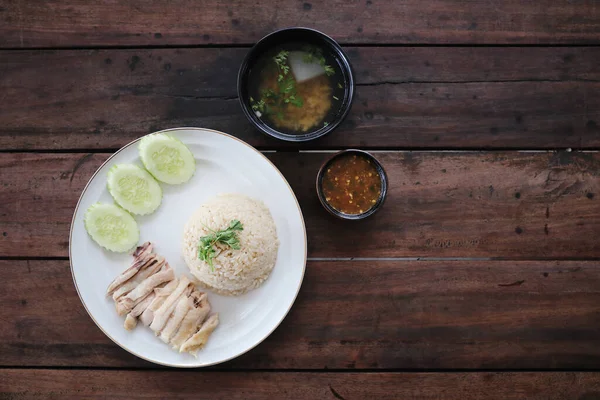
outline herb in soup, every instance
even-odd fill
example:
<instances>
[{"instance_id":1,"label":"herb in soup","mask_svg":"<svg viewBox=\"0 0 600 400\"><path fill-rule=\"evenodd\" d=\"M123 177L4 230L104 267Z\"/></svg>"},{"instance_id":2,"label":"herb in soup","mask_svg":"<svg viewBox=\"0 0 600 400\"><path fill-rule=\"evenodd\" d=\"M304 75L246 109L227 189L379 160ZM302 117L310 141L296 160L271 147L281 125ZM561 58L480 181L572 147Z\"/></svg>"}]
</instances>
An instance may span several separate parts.
<instances>
[{"instance_id":1,"label":"herb in soup","mask_svg":"<svg viewBox=\"0 0 600 400\"><path fill-rule=\"evenodd\" d=\"M340 82L340 75L335 67L335 60L325 56L321 48L311 46L295 44L268 54L256 63L250 78L251 85L250 92L250 104L257 116L276 129L289 133L303 133L320 128L327 125L329 119L333 117L343 98L344 88Z\"/></svg>"},{"instance_id":2,"label":"herb in soup","mask_svg":"<svg viewBox=\"0 0 600 400\"><path fill-rule=\"evenodd\" d=\"M335 158L327 165L322 178L322 189L326 202L339 212L356 215L366 212L375 206L381 194L382 183L380 174L371 160L364 156L351 153L346 153Z\"/></svg>"}]
</instances>

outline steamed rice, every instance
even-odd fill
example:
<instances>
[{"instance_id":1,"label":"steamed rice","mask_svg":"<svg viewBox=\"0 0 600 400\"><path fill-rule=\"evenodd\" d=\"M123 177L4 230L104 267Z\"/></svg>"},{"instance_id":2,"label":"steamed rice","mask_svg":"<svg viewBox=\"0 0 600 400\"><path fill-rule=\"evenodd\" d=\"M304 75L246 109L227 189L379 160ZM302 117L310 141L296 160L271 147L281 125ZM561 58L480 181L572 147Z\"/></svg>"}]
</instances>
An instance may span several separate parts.
<instances>
[{"instance_id":1,"label":"steamed rice","mask_svg":"<svg viewBox=\"0 0 600 400\"><path fill-rule=\"evenodd\" d=\"M224 295L240 295L261 285L269 276L275 264L279 245L275 224L267 207L261 202L243 195L235 194L227 194L218 196L204 204L194 213L185 226L183 238L183 257L190 270L200 285ZM209 228L216 231L227 228L232 220L238 219L242 224L244 230L237 232L240 243L240 250L235 250L226 245L215 244L217 255L213 260L214 270L205 262L198 258L198 246L200 238L211 233Z\"/></svg>"}]
</instances>

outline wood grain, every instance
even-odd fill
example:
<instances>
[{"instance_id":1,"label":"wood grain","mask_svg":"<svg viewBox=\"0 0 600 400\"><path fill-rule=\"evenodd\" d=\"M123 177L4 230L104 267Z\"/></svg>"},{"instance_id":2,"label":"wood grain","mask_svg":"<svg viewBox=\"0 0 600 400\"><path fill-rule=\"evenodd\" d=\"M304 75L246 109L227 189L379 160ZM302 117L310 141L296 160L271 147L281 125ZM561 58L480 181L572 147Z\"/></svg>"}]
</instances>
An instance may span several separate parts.
<instances>
[{"instance_id":1,"label":"wood grain","mask_svg":"<svg viewBox=\"0 0 600 400\"><path fill-rule=\"evenodd\" d=\"M432 0L424 8L421 1L413 0L399 2L391 0L343 1L300 1L284 0L272 4L237 1L208 4L191 0L180 0L168 2L156 0L133 0L105 3L92 3L82 0L2 1L0 11L0 46L6 48L90 46L201 45L210 44L253 43L269 32L291 26L306 26L322 30L343 43L421 43L444 44L452 43L551 44L596 43L600 30L600 11L593 1L574 2L545 0L526 2L515 0L494 1L476 0L466 3L449 0Z\"/></svg>"},{"instance_id":2,"label":"wood grain","mask_svg":"<svg viewBox=\"0 0 600 400\"><path fill-rule=\"evenodd\" d=\"M255 372L226 373L191 371L105 371L83 370L22 370L8 369L0 371L0 393L11 399L59 398L64 399L99 398L127 398L162 399L175 397L179 399L244 400L263 399L269 397L280 399L336 399L341 400L364 399L457 399L472 400L476 399L499 400L526 399L554 400L571 399L588 400L597 399L600 394L600 373L567 372L547 373L435 373L431 374L389 373L360 374L354 373L311 373Z\"/></svg>"},{"instance_id":3,"label":"wood grain","mask_svg":"<svg viewBox=\"0 0 600 400\"><path fill-rule=\"evenodd\" d=\"M309 261L300 293L292 309L280 327L260 345L246 354L218 367L229 369L376 369L380 368L429 369L508 369L600 368L600 262L416 261ZM28 365L32 366L157 367L126 352L110 341L94 324L77 297L67 261L32 261L0 261L0 276L3 282L12 282L0 296L3 306L0 311L3 327L0 333L0 366Z\"/></svg>"},{"instance_id":4,"label":"wood grain","mask_svg":"<svg viewBox=\"0 0 600 400\"><path fill-rule=\"evenodd\" d=\"M390 180L390 190L384 208L371 218L363 221L340 221L327 214L318 201L314 187L314 182L318 169L332 153L306 153L280 152L267 154L289 181L298 198L306 220L309 257L488 257L514 259L600 257L600 244L597 239L600 233L600 154L573 152L548 153L502 152L493 153L463 152L381 152L374 153L383 164ZM74 208L81 192L91 175L109 155L105 154L59 154L5 153L0 155L0 228L0 255L15 257L67 257L69 229Z\"/></svg>"},{"instance_id":5,"label":"wood grain","mask_svg":"<svg viewBox=\"0 0 600 400\"><path fill-rule=\"evenodd\" d=\"M263 149L290 148L320 149L353 147L376 148L600 148L600 49L591 47L573 48L450 48L388 47L366 48L351 47L346 49L354 66L358 85L353 109L344 124L327 138L301 145L272 140L254 130L242 114L236 93L236 73L247 49L188 49L44 51L5 51L0 58L0 147L4 150L116 149L147 132L180 126L201 126L229 132Z\"/></svg>"},{"instance_id":6,"label":"wood grain","mask_svg":"<svg viewBox=\"0 0 600 400\"><path fill-rule=\"evenodd\" d=\"M600 352L600 152L508 152L504 150L565 149L596 150L600 149L600 8L593 1L431 0L425 5L419 0L281 0L274 3L135 0L95 2L80 0L0 0L0 282L6 283L0 293L0 399L54 398L361 399L600 399L600 373ZM68 259L68 231L77 199L90 176L112 151L146 133L179 126L201 126L228 132L263 150L286 150L267 154L291 183L305 214L310 258L300 296L281 326L265 341L245 355L205 372L163 370L126 352L106 337L87 314L73 286ZM249 47L267 33L289 26L306 26L322 30L344 44L357 76L356 98L349 117L335 133L317 141L299 145L275 141L256 132L242 115L235 85L238 68ZM333 219L321 208L314 191L315 172L331 152L299 152L295 150L329 150L350 147L383 150L375 153L389 173L391 191L383 210L365 222L349 223ZM464 150L498 149L481 153Z\"/></svg>"},{"instance_id":7,"label":"wood grain","mask_svg":"<svg viewBox=\"0 0 600 400\"><path fill-rule=\"evenodd\" d=\"M229 369L396 369L498 369L599 369L600 362L600 262L414 261L309 261L300 293L292 309L280 327L259 346L239 358L218 367ZM0 366L20 366L157 367L131 355L114 344L96 327L77 297L67 261L0 261L1 282L11 282L0 295L3 306L0 311L3 328L0 332Z\"/></svg>"}]
</instances>

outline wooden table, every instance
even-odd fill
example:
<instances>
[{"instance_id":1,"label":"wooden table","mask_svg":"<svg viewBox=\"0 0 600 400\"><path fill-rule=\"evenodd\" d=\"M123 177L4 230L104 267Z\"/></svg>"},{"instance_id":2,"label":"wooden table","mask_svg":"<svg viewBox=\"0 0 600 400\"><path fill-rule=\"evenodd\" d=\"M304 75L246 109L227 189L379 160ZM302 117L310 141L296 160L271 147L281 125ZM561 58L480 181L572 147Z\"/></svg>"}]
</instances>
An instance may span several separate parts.
<instances>
[{"instance_id":1,"label":"wooden table","mask_svg":"<svg viewBox=\"0 0 600 400\"><path fill-rule=\"evenodd\" d=\"M163 0L86 1L82 0L0 0L0 399L52 398L353 399L600 399L600 153L600 4L592 0L444 0L278 1L274 2ZM305 216L309 241L309 258L305 279L296 303L280 327L258 347L235 360L207 370L179 371L149 364L116 346L96 327L83 308L73 286L68 261L68 235L73 209L85 183L111 152L145 133L178 126L200 126L232 133L260 149L281 169L298 196ZM255 131L243 116L236 95L236 72L250 45L269 32L287 26L309 26L325 31L344 45L356 72L357 93L351 114L339 129L324 139L300 145L271 140ZM384 209L370 220L350 223L332 219L320 206L312 185L319 165L333 150L351 147L372 149L388 171L391 189Z\"/></svg>"}]
</instances>

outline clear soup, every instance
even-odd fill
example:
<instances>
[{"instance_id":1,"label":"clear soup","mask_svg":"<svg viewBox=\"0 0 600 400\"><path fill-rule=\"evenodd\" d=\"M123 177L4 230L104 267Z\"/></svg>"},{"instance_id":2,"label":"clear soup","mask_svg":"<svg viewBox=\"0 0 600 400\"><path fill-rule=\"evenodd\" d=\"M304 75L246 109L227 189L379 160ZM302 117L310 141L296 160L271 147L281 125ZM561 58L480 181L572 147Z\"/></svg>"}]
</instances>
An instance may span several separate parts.
<instances>
[{"instance_id":1,"label":"clear soup","mask_svg":"<svg viewBox=\"0 0 600 400\"><path fill-rule=\"evenodd\" d=\"M291 43L278 46L262 55L251 69L249 76L249 85L250 101L253 112L270 127L287 134L303 134L318 130L333 121L340 110L345 94L344 80L337 60L321 48L308 43Z\"/></svg>"}]
</instances>

